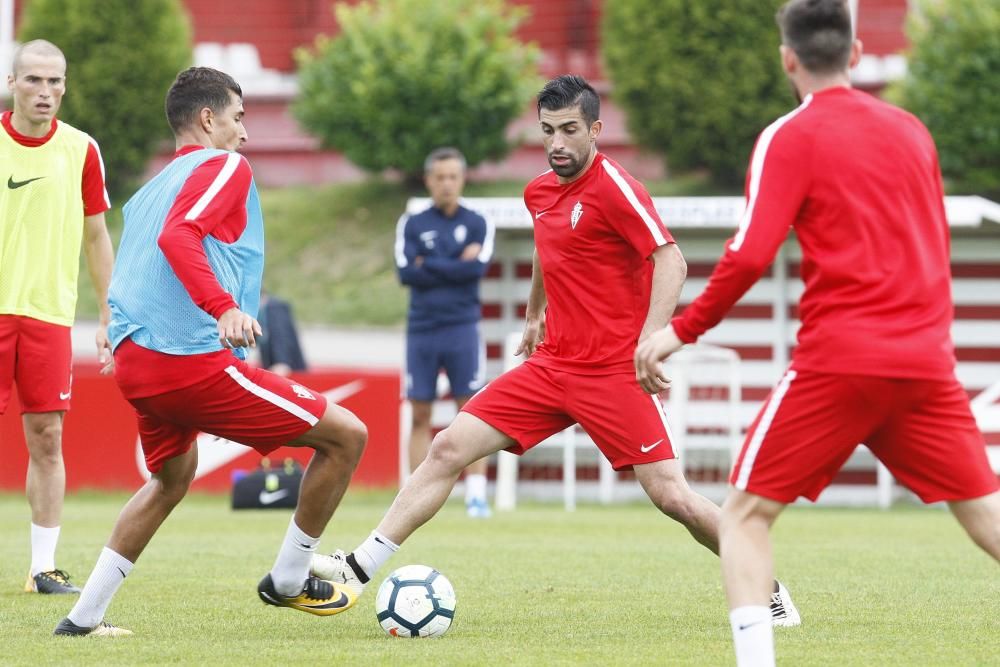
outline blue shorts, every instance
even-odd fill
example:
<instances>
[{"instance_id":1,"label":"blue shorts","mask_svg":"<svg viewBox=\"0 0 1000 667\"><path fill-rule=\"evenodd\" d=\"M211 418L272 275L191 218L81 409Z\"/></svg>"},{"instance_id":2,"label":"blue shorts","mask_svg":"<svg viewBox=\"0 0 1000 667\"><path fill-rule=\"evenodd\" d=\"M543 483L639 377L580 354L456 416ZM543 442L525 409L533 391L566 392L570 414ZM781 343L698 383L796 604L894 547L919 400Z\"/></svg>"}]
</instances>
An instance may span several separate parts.
<instances>
[{"instance_id":1,"label":"blue shorts","mask_svg":"<svg viewBox=\"0 0 1000 667\"><path fill-rule=\"evenodd\" d=\"M437 396L437 381L440 370L445 369L453 397L460 398L471 396L481 388L485 379L485 351L480 339L477 322L440 328L428 332L411 333L407 335L406 374L406 397L412 400L433 401Z\"/></svg>"}]
</instances>

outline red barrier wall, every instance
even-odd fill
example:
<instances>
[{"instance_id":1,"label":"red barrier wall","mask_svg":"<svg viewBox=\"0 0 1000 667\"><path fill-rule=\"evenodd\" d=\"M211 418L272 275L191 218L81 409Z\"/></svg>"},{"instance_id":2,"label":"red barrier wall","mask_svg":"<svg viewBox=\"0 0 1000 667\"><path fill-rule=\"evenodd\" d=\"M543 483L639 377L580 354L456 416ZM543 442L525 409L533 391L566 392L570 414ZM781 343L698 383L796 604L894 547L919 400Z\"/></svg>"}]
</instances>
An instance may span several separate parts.
<instances>
[{"instance_id":1,"label":"red barrier wall","mask_svg":"<svg viewBox=\"0 0 1000 667\"><path fill-rule=\"evenodd\" d=\"M137 453L137 433L134 411L122 397L113 379L99 375L96 366L80 364L74 367L72 406L65 419L63 445L68 490L87 488L135 490L145 481ZM368 426L369 442L351 483L369 486L392 486L398 483L398 456L400 391L398 370L328 369L293 375L300 383L333 399L341 406L354 412ZM251 449L241 450L227 443L217 444L212 437L201 437L199 443L201 464L211 466L211 470L200 469L192 488L205 491L229 491L233 470L256 468L262 457ZM28 457L24 443L18 399L13 395L6 414L0 418L0 451L4 463L0 467L0 490L23 490ZM288 456L305 464L311 453L311 449L283 447L269 456L276 466Z\"/></svg>"}]
</instances>

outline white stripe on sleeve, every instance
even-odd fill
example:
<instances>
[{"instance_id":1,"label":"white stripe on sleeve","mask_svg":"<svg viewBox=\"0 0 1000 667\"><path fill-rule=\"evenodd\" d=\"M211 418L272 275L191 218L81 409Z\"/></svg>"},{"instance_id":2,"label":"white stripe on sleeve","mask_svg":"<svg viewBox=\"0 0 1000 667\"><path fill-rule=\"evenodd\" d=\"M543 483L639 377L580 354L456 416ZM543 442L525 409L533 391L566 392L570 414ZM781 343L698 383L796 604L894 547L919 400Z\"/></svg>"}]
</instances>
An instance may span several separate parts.
<instances>
[{"instance_id":1,"label":"white stripe on sleeve","mask_svg":"<svg viewBox=\"0 0 1000 667\"><path fill-rule=\"evenodd\" d=\"M99 146L95 140L88 135L88 139L90 143L94 148L97 155L100 166L103 190L104 204L110 208L111 204L109 195L106 186L106 173L102 155Z\"/></svg>"},{"instance_id":2,"label":"white stripe on sleeve","mask_svg":"<svg viewBox=\"0 0 1000 667\"><path fill-rule=\"evenodd\" d=\"M396 236L394 248L395 260L398 268L404 268L409 265L405 253L405 228L410 216L408 213L404 213L398 220L396 230Z\"/></svg>"},{"instance_id":3,"label":"white stripe on sleeve","mask_svg":"<svg viewBox=\"0 0 1000 667\"><path fill-rule=\"evenodd\" d=\"M788 370L774 391L763 413L751 440L746 448L735 485L739 490L746 490L748 481L754 462L781 402L797 374L795 370Z\"/></svg>"},{"instance_id":4,"label":"white stripe on sleeve","mask_svg":"<svg viewBox=\"0 0 1000 667\"><path fill-rule=\"evenodd\" d=\"M477 256L478 261L484 264L489 262L492 257L494 249L495 225L490 221L485 219L486 229L481 251Z\"/></svg>"},{"instance_id":5,"label":"white stripe on sleeve","mask_svg":"<svg viewBox=\"0 0 1000 667\"><path fill-rule=\"evenodd\" d=\"M602 163L603 168L609 173L626 198L644 222L651 233L658 246L666 245L667 241L660 230L656 222L638 199L632 188L621 174L606 158Z\"/></svg>"},{"instance_id":6,"label":"white stripe on sleeve","mask_svg":"<svg viewBox=\"0 0 1000 667\"><path fill-rule=\"evenodd\" d=\"M225 163L213 182L201 197L189 211L185 216L184 220L196 220L204 211L214 198L221 190L232 176L239 164L240 160L240 155L234 152L228 155Z\"/></svg>"},{"instance_id":7,"label":"white stripe on sleeve","mask_svg":"<svg viewBox=\"0 0 1000 667\"><path fill-rule=\"evenodd\" d=\"M298 405L253 382L233 366L228 366L225 371L240 385L255 395L271 403L308 423L313 427L318 422L318 418Z\"/></svg>"},{"instance_id":8,"label":"white stripe on sleeve","mask_svg":"<svg viewBox=\"0 0 1000 667\"><path fill-rule=\"evenodd\" d=\"M748 201L737 232L729 246L730 250L734 252L740 250L751 222L759 190L767 150L774 136L782 126L806 108L812 100L811 93L804 100L800 106L776 120L762 132L753 153L750 168L750 177L748 191Z\"/></svg>"}]
</instances>

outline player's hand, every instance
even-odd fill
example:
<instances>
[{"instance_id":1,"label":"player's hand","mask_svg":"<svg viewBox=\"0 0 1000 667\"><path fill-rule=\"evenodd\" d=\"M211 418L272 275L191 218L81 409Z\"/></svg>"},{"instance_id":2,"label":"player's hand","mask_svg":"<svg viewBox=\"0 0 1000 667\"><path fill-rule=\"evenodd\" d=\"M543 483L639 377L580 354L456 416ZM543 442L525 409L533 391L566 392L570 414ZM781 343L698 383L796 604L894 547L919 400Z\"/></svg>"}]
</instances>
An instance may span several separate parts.
<instances>
[{"instance_id":1,"label":"player's hand","mask_svg":"<svg viewBox=\"0 0 1000 667\"><path fill-rule=\"evenodd\" d=\"M523 354L527 357L532 355L544 339L545 327L544 316L537 318L533 318L526 320L525 328L521 340L515 352L516 357Z\"/></svg>"},{"instance_id":2,"label":"player's hand","mask_svg":"<svg viewBox=\"0 0 1000 667\"><path fill-rule=\"evenodd\" d=\"M99 365L101 365L100 374L105 375L112 374L114 369L114 359L111 344L107 332L107 324L100 324L95 335L95 340L97 348Z\"/></svg>"},{"instance_id":3,"label":"player's hand","mask_svg":"<svg viewBox=\"0 0 1000 667\"><path fill-rule=\"evenodd\" d=\"M231 308L223 313L218 320L218 326L219 340L223 347L230 349L247 347L256 348L256 336L262 335L262 329L257 320L237 308Z\"/></svg>"},{"instance_id":4,"label":"player's hand","mask_svg":"<svg viewBox=\"0 0 1000 667\"><path fill-rule=\"evenodd\" d=\"M637 347L634 358L634 362L636 370L636 379L645 392L655 395L669 387L670 381L663 372L661 362L682 347L684 343L678 338L671 325L654 333L640 343Z\"/></svg>"},{"instance_id":5,"label":"player's hand","mask_svg":"<svg viewBox=\"0 0 1000 667\"><path fill-rule=\"evenodd\" d=\"M478 243L471 243L464 247L459 259L462 261L473 261L477 259L482 249L482 244Z\"/></svg>"}]
</instances>

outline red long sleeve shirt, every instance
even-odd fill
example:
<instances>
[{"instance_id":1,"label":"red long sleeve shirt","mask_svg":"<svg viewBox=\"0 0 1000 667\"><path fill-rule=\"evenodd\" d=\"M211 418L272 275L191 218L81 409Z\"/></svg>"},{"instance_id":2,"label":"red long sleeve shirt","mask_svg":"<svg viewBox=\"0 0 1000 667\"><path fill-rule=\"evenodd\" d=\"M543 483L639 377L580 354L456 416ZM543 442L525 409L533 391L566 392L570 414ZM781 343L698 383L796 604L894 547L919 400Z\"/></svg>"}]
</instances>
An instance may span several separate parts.
<instances>
[{"instance_id":1,"label":"red long sleeve shirt","mask_svg":"<svg viewBox=\"0 0 1000 667\"><path fill-rule=\"evenodd\" d=\"M252 179L252 171L246 159L234 153L209 159L194 170L178 193L157 242L178 278L196 304L217 319L228 309L238 307L233 297L222 288L209 263L202 241L208 235L227 243L235 242L244 232L247 222L246 201ZM125 398L140 398L178 389L191 385L232 363L233 355L227 350L186 356L172 355L146 349L126 340L116 350L116 378ZM177 151L175 158L199 150L201 146L187 145Z\"/></svg>"},{"instance_id":2,"label":"red long sleeve shirt","mask_svg":"<svg viewBox=\"0 0 1000 667\"><path fill-rule=\"evenodd\" d=\"M929 132L914 116L862 92L838 86L807 96L801 105L763 130L755 146L746 183L747 208L736 234L729 242L703 293L671 323L684 342L691 342L716 325L770 265L790 229L794 229L802 250L801 275L805 288L799 304L801 324L792 364L797 368L832 373L932 379L952 376L956 359L950 333L953 314L950 267L950 240L937 153Z\"/></svg>"}]
</instances>

